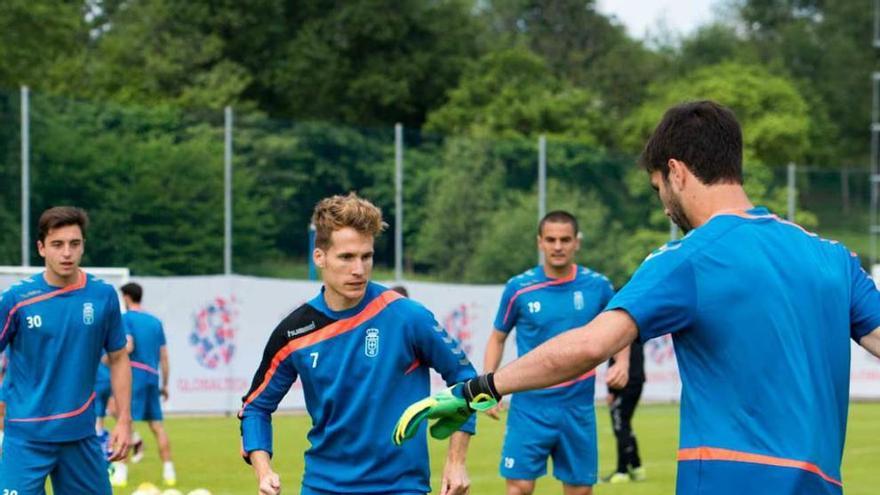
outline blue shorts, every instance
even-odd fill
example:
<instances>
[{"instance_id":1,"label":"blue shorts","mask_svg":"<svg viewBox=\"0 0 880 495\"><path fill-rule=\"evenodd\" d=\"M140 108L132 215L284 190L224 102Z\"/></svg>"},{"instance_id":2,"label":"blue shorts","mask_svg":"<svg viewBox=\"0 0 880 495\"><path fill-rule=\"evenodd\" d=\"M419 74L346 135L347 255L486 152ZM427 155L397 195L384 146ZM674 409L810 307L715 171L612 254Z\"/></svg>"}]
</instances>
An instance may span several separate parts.
<instances>
[{"instance_id":1,"label":"blue shorts","mask_svg":"<svg viewBox=\"0 0 880 495\"><path fill-rule=\"evenodd\" d=\"M508 416L500 469L501 476L507 479L535 480L547 473L547 457L553 457L553 476L567 485L589 486L597 483L598 457L595 411L592 405L570 407L519 407L513 402Z\"/></svg>"},{"instance_id":2,"label":"blue shorts","mask_svg":"<svg viewBox=\"0 0 880 495\"><path fill-rule=\"evenodd\" d=\"M101 450L97 437L93 436L77 441L54 443L24 440L8 435L4 438L2 456L0 456L0 493L16 493L20 495L44 495L46 478L50 476L54 494L59 495L112 495L108 474L108 464Z\"/></svg>"},{"instance_id":3,"label":"blue shorts","mask_svg":"<svg viewBox=\"0 0 880 495\"><path fill-rule=\"evenodd\" d=\"M94 403L97 418L102 418L106 416L106 411L108 402L112 394L111 384L108 382L101 381L96 383L95 387L96 397Z\"/></svg>"},{"instance_id":4,"label":"blue shorts","mask_svg":"<svg viewBox=\"0 0 880 495\"><path fill-rule=\"evenodd\" d=\"M131 405L132 419L136 421L161 421L163 418L160 401L159 387L154 384L135 385L132 391L132 400Z\"/></svg>"}]
</instances>

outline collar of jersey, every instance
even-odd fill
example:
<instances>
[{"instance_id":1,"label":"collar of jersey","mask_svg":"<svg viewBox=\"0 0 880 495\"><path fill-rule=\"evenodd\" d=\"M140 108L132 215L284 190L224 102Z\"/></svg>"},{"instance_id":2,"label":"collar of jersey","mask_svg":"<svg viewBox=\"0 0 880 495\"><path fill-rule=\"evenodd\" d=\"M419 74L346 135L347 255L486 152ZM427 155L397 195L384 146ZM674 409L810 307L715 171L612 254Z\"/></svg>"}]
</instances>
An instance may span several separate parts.
<instances>
[{"instance_id":1,"label":"collar of jersey","mask_svg":"<svg viewBox=\"0 0 880 495\"><path fill-rule=\"evenodd\" d=\"M364 297L356 306L342 311L335 311L329 308L324 297L325 288L323 285L319 294L309 302L312 307L333 318L338 319L344 319L355 315L361 312L381 291L376 289L378 286L372 282L368 282Z\"/></svg>"}]
</instances>

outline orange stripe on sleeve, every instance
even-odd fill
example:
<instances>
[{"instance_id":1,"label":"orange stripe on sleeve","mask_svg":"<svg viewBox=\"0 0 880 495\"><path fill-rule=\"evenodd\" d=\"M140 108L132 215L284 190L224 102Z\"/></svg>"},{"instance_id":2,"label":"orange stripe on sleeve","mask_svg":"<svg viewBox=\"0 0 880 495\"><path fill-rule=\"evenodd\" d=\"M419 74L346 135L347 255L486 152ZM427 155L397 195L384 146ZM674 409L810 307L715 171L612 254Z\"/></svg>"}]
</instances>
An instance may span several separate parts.
<instances>
[{"instance_id":1,"label":"orange stripe on sleeve","mask_svg":"<svg viewBox=\"0 0 880 495\"><path fill-rule=\"evenodd\" d=\"M351 317L337 321L318 330L297 339L291 341L275 354L260 386L250 395L242 406L242 410L259 396L268 385L280 364L292 353L303 348L308 347L338 336L350 331L379 314L383 310L392 302L403 297L393 290L387 290L374 299L359 313Z\"/></svg>"},{"instance_id":2,"label":"orange stripe on sleeve","mask_svg":"<svg viewBox=\"0 0 880 495\"><path fill-rule=\"evenodd\" d=\"M694 448L680 449L677 457L678 461L723 461L753 463L771 466L801 469L818 475L826 481L836 485L842 487L842 482L826 474L816 465L809 462L764 455L711 447L698 447Z\"/></svg>"}]
</instances>

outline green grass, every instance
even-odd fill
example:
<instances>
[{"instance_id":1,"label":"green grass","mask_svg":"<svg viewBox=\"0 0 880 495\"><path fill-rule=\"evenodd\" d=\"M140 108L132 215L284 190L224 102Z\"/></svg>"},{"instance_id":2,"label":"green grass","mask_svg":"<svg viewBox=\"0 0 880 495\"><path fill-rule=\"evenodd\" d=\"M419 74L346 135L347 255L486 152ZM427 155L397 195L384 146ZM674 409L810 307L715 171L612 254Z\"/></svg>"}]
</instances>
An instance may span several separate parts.
<instances>
[{"instance_id":1,"label":"green grass","mask_svg":"<svg viewBox=\"0 0 880 495\"><path fill-rule=\"evenodd\" d=\"M165 423L171 437L180 490L184 492L199 487L209 488L214 495L252 494L256 492L256 484L251 468L240 460L238 422L235 418L213 417L170 417ZM678 407L674 405L649 405L638 408L634 422L644 464L648 473L648 481L642 483L597 487L596 492L601 494L654 495L667 495L675 491L675 458L678 436ZM848 437L843 466L846 494L851 495L876 494L876 459L880 457L880 404L856 403L851 405ZM474 495L504 494L504 482L498 475L498 464L503 435L503 423L481 418L478 426L479 434L473 438L468 457L468 466ZM274 468L281 475L285 493L298 494L303 464L303 453L307 446L306 433L310 425L309 417L301 415L280 415L275 418L275 451ZM140 482L149 481L158 485L161 480L161 468L155 445L145 425L137 425L147 444L147 453L143 462L129 468L129 488L113 492L117 495L131 493ZM614 465L614 444L610 429L607 407L597 407L600 456L600 473L607 473ZM430 441L434 492L439 489L438 479L445 455L445 442ZM537 494L560 494L560 483L550 476L538 480Z\"/></svg>"}]
</instances>

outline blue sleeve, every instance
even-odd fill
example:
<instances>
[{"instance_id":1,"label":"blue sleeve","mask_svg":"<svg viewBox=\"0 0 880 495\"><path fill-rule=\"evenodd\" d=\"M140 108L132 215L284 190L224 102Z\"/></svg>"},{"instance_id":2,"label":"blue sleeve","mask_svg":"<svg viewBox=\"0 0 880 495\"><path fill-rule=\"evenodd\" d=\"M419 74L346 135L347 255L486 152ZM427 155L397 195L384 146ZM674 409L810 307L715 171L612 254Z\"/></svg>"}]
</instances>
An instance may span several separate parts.
<instances>
[{"instance_id":1,"label":"blue sleeve","mask_svg":"<svg viewBox=\"0 0 880 495\"><path fill-rule=\"evenodd\" d=\"M18 319L15 313L15 297L8 289L0 294L0 326L0 353L4 350L15 334L18 329Z\"/></svg>"},{"instance_id":2,"label":"blue sleeve","mask_svg":"<svg viewBox=\"0 0 880 495\"><path fill-rule=\"evenodd\" d=\"M680 252L658 253L647 258L629 281L611 300L605 310L621 309L630 314L637 324L642 342L667 334L674 333L690 327L695 318L697 297L694 273L691 262Z\"/></svg>"},{"instance_id":3,"label":"blue sleeve","mask_svg":"<svg viewBox=\"0 0 880 495\"><path fill-rule=\"evenodd\" d=\"M243 398L243 404L239 415L242 440L241 441L242 456L246 462L250 463L249 454L257 450L266 451L271 457L273 453L273 438L271 416L298 376L290 355L276 364L275 357L284 348L285 339L275 331L265 348L262 361L254 376L250 390Z\"/></svg>"},{"instance_id":4,"label":"blue sleeve","mask_svg":"<svg viewBox=\"0 0 880 495\"><path fill-rule=\"evenodd\" d=\"M110 288L108 299L106 303L104 319L105 323L105 335L104 348L108 353L117 351L125 347L127 341L120 310L119 302L114 290Z\"/></svg>"},{"instance_id":5,"label":"blue sleeve","mask_svg":"<svg viewBox=\"0 0 880 495\"><path fill-rule=\"evenodd\" d=\"M494 328L503 332L508 333L512 330L516 323L517 315L517 310L515 304L516 291L509 281L504 290L498 309L494 323Z\"/></svg>"},{"instance_id":6,"label":"blue sleeve","mask_svg":"<svg viewBox=\"0 0 880 495\"><path fill-rule=\"evenodd\" d=\"M413 318L412 337L415 353L419 360L436 370L450 386L456 383L470 379L478 375L458 341L447 333L426 308L419 308L418 314ZM471 434L475 433L476 418L474 414L459 430Z\"/></svg>"},{"instance_id":7,"label":"blue sleeve","mask_svg":"<svg viewBox=\"0 0 880 495\"><path fill-rule=\"evenodd\" d=\"M850 260L851 266L851 300L850 313L851 337L857 342L880 326L880 294L873 280L861 266L857 256L852 255Z\"/></svg>"}]
</instances>

